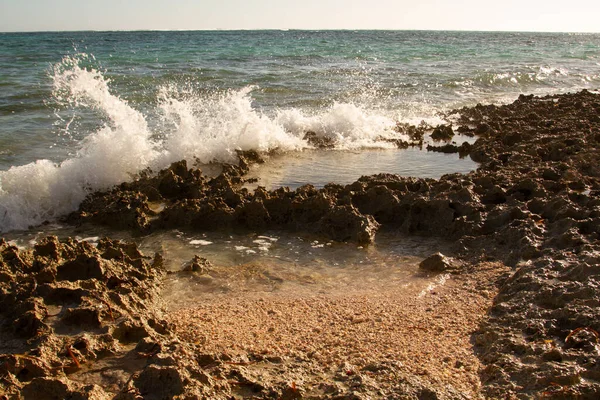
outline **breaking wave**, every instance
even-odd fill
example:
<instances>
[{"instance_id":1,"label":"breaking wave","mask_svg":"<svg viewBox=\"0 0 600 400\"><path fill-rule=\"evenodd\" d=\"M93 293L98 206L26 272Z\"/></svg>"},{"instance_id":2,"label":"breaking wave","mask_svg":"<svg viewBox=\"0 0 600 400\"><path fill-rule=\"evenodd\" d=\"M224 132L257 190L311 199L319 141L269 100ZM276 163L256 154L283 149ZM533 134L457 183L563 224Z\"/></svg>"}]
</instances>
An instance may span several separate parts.
<instances>
[{"instance_id":1,"label":"breaking wave","mask_svg":"<svg viewBox=\"0 0 600 400\"><path fill-rule=\"evenodd\" d=\"M90 192L107 189L114 185L130 179L144 169L158 170L167 166L172 162L184 159L189 163L236 162L236 150L297 151L311 146L303 138L308 130L335 140L337 149L392 146L387 142L381 141L381 137L399 137L394 130L396 118L350 103L335 103L315 115L296 109L275 110L270 116L253 107L251 93L259 88L253 86L211 94L199 94L169 85L158 88L155 109L143 113L133 107L125 100L111 92L110 82L101 71L90 66L90 57L84 54L65 58L52 68L53 95L56 102L72 110L84 110L96 112L102 116L99 128L90 132L76 132L78 137L85 137L77 145L77 151L62 162L40 160L0 172L0 231L23 229L57 218L75 210L81 202ZM160 123L151 127L149 114Z\"/></svg>"}]
</instances>

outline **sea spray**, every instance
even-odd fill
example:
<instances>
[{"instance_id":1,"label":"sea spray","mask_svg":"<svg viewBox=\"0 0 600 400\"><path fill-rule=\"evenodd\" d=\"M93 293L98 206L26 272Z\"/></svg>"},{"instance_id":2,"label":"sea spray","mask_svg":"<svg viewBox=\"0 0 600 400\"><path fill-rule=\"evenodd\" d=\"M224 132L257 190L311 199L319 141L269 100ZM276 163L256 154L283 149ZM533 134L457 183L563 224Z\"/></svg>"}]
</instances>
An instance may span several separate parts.
<instances>
[{"instance_id":1,"label":"sea spray","mask_svg":"<svg viewBox=\"0 0 600 400\"><path fill-rule=\"evenodd\" d=\"M171 162L185 159L190 163L235 162L235 150L284 151L301 150L310 146L303 138L307 131L334 139L337 149L352 149L370 147L386 148L392 146L381 138L400 137L393 129L395 122L389 117L355 104L335 103L320 112L307 113L297 109L278 110L273 117L263 114L253 106L250 93L258 87L251 86L209 95L182 92L177 86L169 85L159 88L157 98L157 108L148 112L162 116L164 131L153 132L147 117L119 96L111 93L110 82L99 69L91 67L95 61L85 54L66 57L52 69L53 92L56 102L74 110L89 109L102 114L102 127L89 133L78 132L72 137L83 137L75 154L59 163L42 160L0 172L0 231L23 229L57 218L75 210L86 195L94 191L105 190L116 184L129 180L142 170L149 168L155 171L168 166Z\"/></svg>"},{"instance_id":2,"label":"sea spray","mask_svg":"<svg viewBox=\"0 0 600 400\"><path fill-rule=\"evenodd\" d=\"M82 145L76 156L61 163L61 169L78 169L74 176L69 176L73 181L94 190L102 189L131 178L132 175L149 166L159 155L159 144L152 140L152 135L144 116L119 97L112 94L109 89L109 82L98 70L81 68L79 57L67 57L55 67L53 77L55 97L60 101L97 110L104 114L107 120L103 127L83 139Z\"/></svg>"},{"instance_id":3,"label":"sea spray","mask_svg":"<svg viewBox=\"0 0 600 400\"><path fill-rule=\"evenodd\" d=\"M235 150L248 150L269 151L275 149L283 151L299 150L307 147L307 143L302 140L302 136L285 130L281 124L253 109L250 94L257 87L249 86L238 90L229 90L224 93L216 94L208 97L193 94L182 97L177 87L162 88L159 92L159 107L164 117L172 127L172 131L166 134L162 144L164 150L161 164L166 165L170 162L185 159L189 162L197 161L201 163L218 162L237 162Z\"/></svg>"},{"instance_id":4,"label":"sea spray","mask_svg":"<svg viewBox=\"0 0 600 400\"><path fill-rule=\"evenodd\" d=\"M355 104L343 103L334 103L330 108L319 114L313 115L306 115L298 109L282 110L278 112L276 119L285 129L298 135L303 135L308 131L314 132L319 136L326 137L334 140L337 149L352 149L370 147L382 148L391 146L381 138L399 137L398 133L394 131L395 121L387 116L371 112Z\"/></svg>"},{"instance_id":5,"label":"sea spray","mask_svg":"<svg viewBox=\"0 0 600 400\"><path fill-rule=\"evenodd\" d=\"M55 97L60 101L93 108L102 111L110 121L85 138L75 156L57 164L47 160L40 160L23 166L11 167L8 171L0 172L0 230L23 229L58 217L74 210L90 191L105 189L128 179L134 174L147 166L159 154L150 138L150 134L144 117L117 96L110 93L107 81L100 72L94 69L85 69L79 65L85 57L78 56L66 58L54 68L53 80Z\"/></svg>"}]
</instances>

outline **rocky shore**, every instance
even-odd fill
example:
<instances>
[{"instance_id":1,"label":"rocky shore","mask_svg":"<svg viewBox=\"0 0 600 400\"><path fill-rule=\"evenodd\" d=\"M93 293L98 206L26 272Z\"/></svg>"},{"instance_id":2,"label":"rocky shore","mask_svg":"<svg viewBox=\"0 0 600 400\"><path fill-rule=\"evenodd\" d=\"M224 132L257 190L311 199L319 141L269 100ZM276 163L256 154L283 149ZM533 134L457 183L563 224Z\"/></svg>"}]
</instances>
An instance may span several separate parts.
<instances>
[{"instance_id":1,"label":"rocky shore","mask_svg":"<svg viewBox=\"0 0 600 400\"><path fill-rule=\"evenodd\" d=\"M600 163L600 95L586 92L542 97L521 96L509 106L481 105L449 112L447 125L431 128L399 126L416 143L431 134L436 141L427 150L459 153L480 163L478 170L468 174L448 174L436 181L384 174L363 177L348 186L330 184L319 190L307 184L295 190L259 188L252 193L243 187L250 164L263 161L256 152L239 152L239 165L225 165L218 176L210 178L181 161L158 173L146 172L136 180L88 197L67 220L71 224L98 224L143 234L162 229L264 231L271 228L313 234L334 240L371 244L379 229L393 229L403 234L441 237L455 242L453 263L431 260L422 266L431 273L452 273L452 284L439 291L443 297L464 296L478 307L463 303L454 309L472 314L463 316L465 329L454 327L461 335L453 340L466 355L459 361L446 352L443 358L412 357L410 363L425 363L430 375L368 353L362 365L338 363L332 373L326 362L308 352L287 357L257 353L243 346L245 354L232 355L215 345L208 354L181 319L165 315L159 290L164 273L161 255L145 258L133 244L105 239L96 247L80 242L49 237L30 250L20 250L3 241L0 245L0 391L7 398L44 399L283 398L343 399L380 398L446 399L475 398L600 398L600 392ZM433 317L420 314L428 325L454 306L425 299L412 308L417 311L440 307ZM414 314L393 331L397 338L408 335L420 315ZM455 131L478 137L474 144L451 143ZM442 337L454 337L443 331L427 329L422 342L436 338L451 347ZM339 310L328 299L310 309ZM298 311L293 304L280 305L281 310ZM319 147L318 136L311 134L307 140ZM358 308L348 297L338 303ZM415 351L436 351L429 347L417 347ZM261 364L260 374L248 366ZM396 303L411 309L409 301Z\"/></svg>"}]
</instances>

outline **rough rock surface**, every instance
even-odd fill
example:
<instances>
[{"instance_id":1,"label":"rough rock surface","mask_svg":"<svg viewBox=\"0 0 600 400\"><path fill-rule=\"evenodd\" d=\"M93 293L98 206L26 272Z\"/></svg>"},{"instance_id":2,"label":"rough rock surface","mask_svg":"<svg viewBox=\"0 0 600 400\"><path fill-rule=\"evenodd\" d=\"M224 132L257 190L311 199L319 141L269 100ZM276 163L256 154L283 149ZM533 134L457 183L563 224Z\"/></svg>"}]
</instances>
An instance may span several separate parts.
<instances>
[{"instance_id":1,"label":"rough rock surface","mask_svg":"<svg viewBox=\"0 0 600 400\"><path fill-rule=\"evenodd\" d=\"M435 141L446 141L451 140L454 135L454 132L451 125L437 125L433 130L431 134L431 138Z\"/></svg>"},{"instance_id":2,"label":"rough rock surface","mask_svg":"<svg viewBox=\"0 0 600 400\"><path fill-rule=\"evenodd\" d=\"M158 287L163 274L159 255L151 263L138 251L135 244L103 239L96 248L87 243L72 240L60 241L55 237L46 237L31 250L20 250L4 241L0 241L0 314L2 318L0 328L0 392L11 398L38 399L62 399L66 398L97 399L109 398L101 387L66 378L74 375L76 371L87 370L103 360L118 359L126 356L131 347L143 338L149 339L164 335L169 328L156 309ZM118 375L124 372L115 367L114 382L107 378L107 385L118 384Z\"/></svg>"},{"instance_id":3,"label":"rough rock surface","mask_svg":"<svg viewBox=\"0 0 600 400\"><path fill-rule=\"evenodd\" d=\"M119 223L137 224L136 229L156 228L177 226L200 230L220 227L259 230L269 227L317 232L334 239L369 242L378 226L392 227L408 234L441 236L457 241L456 250L464 257L496 258L515 268L515 276L505 284L476 340L482 358L488 366L482 374L487 394L494 397L510 393L526 397L569 393L595 397L600 389L596 383L597 355L586 351L594 346L567 346L566 338L574 329L585 328L588 333L600 330L596 292L600 226L600 165L598 158L600 147L600 97L583 90L579 93L541 97L521 96L513 104L501 106L482 105L448 113L462 134L478 136L477 142L462 149L482 166L470 174L448 174L438 180L413 178L384 174L365 177L347 186L331 185L318 191L309 185L291 191L284 188L272 191L260 188L252 194L239 187L244 171L241 167L228 167L219 177L209 180L180 163L158 174L163 185L157 185L158 178L146 178L110 193L110 201L102 200L108 194L95 194L86 204L104 201L107 209L98 208L96 214L113 213L115 203L133 204ZM165 211L152 216L143 204L131 203L144 196L156 196L166 203ZM397 129L421 139L427 128L399 125ZM84 205L75 219L86 220L92 214ZM342 231L330 228L331 223L343 227ZM446 128L438 128L439 134L451 132ZM115 219L98 217L104 223Z\"/></svg>"},{"instance_id":4,"label":"rough rock surface","mask_svg":"<svg viewBox=\"0 0 600 400\"><path fill-rule=\"evenodd\" d=\"M447 272L453 268L451 260L445 256L441 253L438 252L428 257L419 264L419 268L424 271L435 273Z\"/></svg>"},{"instance_id":5,"label":"rough rock surface","mask_svg":"<svg viewBox=\"0 0 600 400\"><path fill-rule=\"evenodd\" d=\"M475 175L485 176L488 190L480 195L489 211L481 227L484 233L493 235L490 243L506 247L506 254L498 256L515 266L515 272L502 286L486 321L474 337L481 359L486 366L481 375L486 395L491 398L582 398L591 399L600 398L598 336L600 325L600 299L598 290L600 269L600 170L598 160L600 152L600 96L584 91L577 94L545 97L522 96L512 104L504 106L479 106L458 111L462 123L473 127L479 137L470 156L484 163ZM463 238L463 243L478 243L485 248L479 238Z\"/></svg>"},{"instance_id":6,"label":"rough rock surface","mask_svg":"<svg viewBox=\"0 0 600 400\"><path fill-rule=\"evenodd\" d=\"M587 92L542 97L522 96L512 104L479 106L452 111L447 116L462 134L477 135L477 141L464 150L481 166L470 174L448 174L437 180L381 174L362 178L347 186L330 184L319 190L307 185L293 191L283 188L271 191L260 188L251 193L241 187L249 163L260 161L256 154L239 153L240 165L226 165L219 176L210 179L181 162L155 174L145 174L135 181L89 197L68 220L74 223L91 222L139 232L174 227L196 230L237 229L256 231L275 228L317 233L333 239L369 243L380 226L415 235L437 236L455 240L457 254L465 260L501 260L515 271L503 283L486 320L472 337L484 367L481 373L482 395L491 398L599 398L600 260L600 95ZM194 392L227 393L227 379L241 382L248 398L263 381L248 378L239 370L216 381L204 375L199 365L212 362L195 354L186 343L179 342L161 322L158 311L151 306L157 271L127 245L105 240L96 248L76 242L59 243L53 238L29 251L21 251L3 242L0 276L3 347L0 388L15 398L47 388L49 398L87 393L88 398L101 398L101 389L73 379L66 381L65 373L75 364L123 354L125 344L135 345L136 352L146 354L153 361L133 370L138 372L119 389L119 398L168 398ZM398 130L421 138L426 128L399 125ZM299 394L292 388L265 398L296 398ZM439 398L421 391L412 398Z\"/></svg>"}]
</instances>

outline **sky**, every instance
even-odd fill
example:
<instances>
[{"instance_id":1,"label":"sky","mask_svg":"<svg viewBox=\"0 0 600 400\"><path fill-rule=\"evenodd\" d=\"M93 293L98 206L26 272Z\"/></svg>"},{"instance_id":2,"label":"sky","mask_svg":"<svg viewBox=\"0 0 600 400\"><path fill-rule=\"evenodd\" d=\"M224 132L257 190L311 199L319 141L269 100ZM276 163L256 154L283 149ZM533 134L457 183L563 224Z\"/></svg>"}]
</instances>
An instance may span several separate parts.
<instances>
[{"instance_id":1,"label":"sky","mask_svg":"<svg viewBox=\"0 0 600 400\"><path fill-rule=\"evenodd\" d=\"M203 30L226 29L395 29L513 31L575 32L600 32L600 0L378 0L123 0L0 0L0 31L131 30Z\"/></svg>"}]
</instances>

